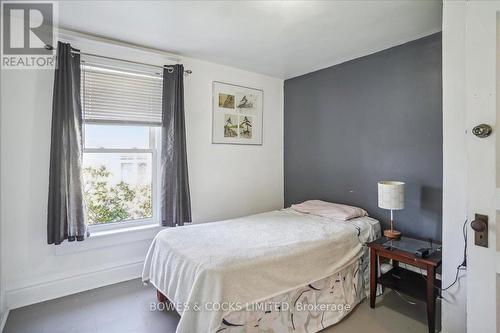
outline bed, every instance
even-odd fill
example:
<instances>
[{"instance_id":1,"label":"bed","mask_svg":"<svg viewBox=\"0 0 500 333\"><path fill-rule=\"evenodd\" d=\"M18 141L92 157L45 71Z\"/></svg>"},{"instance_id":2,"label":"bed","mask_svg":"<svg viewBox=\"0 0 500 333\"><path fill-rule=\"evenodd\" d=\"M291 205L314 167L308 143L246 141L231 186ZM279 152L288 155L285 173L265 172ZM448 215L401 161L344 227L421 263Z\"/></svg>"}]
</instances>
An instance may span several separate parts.
<instances>
[{"instance_id":1,"label":"bed","mask_svg":"<svg viewBox=\"0 0 500 333\"><path fill-rule=\"evenodd\" d=\"M143 273L143 281L150 283L171 302L181 317L177 327L176 333L221 332L316 332L339 321L362 300L368 295L368 252L364 244L379 237L380 227L378 221L366 216L344 221L301 213L289 208L240 218L205 224L196 224L179 228L169 228L160 232L153 241L146 257Z\"/></svg>"}]
</instances>

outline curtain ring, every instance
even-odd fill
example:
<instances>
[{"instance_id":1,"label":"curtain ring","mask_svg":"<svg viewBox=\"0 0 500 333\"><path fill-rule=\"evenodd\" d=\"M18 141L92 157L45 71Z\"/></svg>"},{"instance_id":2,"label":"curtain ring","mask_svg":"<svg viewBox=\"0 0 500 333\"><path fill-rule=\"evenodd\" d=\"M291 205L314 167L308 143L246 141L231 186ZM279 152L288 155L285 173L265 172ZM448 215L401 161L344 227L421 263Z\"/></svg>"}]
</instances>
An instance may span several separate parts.
<instances>
[{"instance_id":1,"label":"curtain ring","mask_svg":"<svg viewBox=\"0 0 500 333\"><path fill-rule=\"evenodd\" d=\"M171 66L164 65L164 69L166 69L167 73L172 74L174 72L174 68Z\"/></svg>"},{"instance_id":2,"label":"curtain ring","mask_svg":"<svg viewBox=\"0 0 500 333\"><path fill-rule=\"evenodd\" d=\"M172 73L174 72L174 69L170 67L171 68L167 68L167 72L171 74Z\"/></svg>"}]
</instances>

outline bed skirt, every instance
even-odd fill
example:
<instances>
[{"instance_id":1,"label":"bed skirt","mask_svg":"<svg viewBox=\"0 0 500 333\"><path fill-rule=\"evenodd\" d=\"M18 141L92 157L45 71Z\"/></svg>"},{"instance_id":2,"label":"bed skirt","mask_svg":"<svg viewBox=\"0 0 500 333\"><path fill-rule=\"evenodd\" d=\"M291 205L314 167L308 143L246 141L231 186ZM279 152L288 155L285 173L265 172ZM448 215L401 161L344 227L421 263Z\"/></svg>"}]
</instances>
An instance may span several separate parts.
<instances>
[{"instance_id":1,"label":"bed skirt","mask_svg":"<svg viewBox=\"0 0 500 333\"><path fill-rule=\"evenodd\" d=\"M258 332L281 333L295 332L300 333L312 333L317 332L340 321L354 309L363 299L369 295L369 254L366 248L364 254L352 263L334 274L310 284L279 295L258 303L247 306L241 310L232 312L225 316L217 332L232 333L251 333Z\"/></svg>"}]
</instances>

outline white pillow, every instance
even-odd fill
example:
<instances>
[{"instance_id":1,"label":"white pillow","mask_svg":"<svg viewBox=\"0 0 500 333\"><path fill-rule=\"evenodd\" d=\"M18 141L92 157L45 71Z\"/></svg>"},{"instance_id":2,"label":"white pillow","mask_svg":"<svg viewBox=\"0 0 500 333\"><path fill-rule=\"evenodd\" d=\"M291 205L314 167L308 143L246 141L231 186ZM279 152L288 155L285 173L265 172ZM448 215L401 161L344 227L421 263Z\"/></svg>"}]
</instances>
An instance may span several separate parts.
<instances>
[{"instance_id":1,"label":"white pillow","mask_svg":"<svg viewBox=\"0 0 500 333\"><path fill-rule=\"evenodd\" d=\"M364 209L357 207L334 203L332 203L320 200L309 200L302 203L292 205L291 208L298 212L321 216L324 217L341 220L349 220L355 218L369 215Z\"/></svg>"}]
</instances>

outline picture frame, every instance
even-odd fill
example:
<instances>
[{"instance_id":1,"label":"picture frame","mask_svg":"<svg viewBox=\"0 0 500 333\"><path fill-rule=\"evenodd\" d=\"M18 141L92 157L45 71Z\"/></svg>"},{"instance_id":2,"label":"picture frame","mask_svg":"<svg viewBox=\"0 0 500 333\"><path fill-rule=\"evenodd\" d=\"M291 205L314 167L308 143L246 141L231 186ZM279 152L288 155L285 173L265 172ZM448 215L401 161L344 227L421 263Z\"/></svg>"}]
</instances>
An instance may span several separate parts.
<instances>
[{"instance_id":1,"label":"picture frame","mask_svg":"<svg viewBox=\"0 0 500 333\"><path fill-rule=\"evenodd\" d=\"M244 86L217 81L213 81L212 88L213 95L212 102L212 144L218 144L263 145L263 90Z\"/></svg>"}]
</instances>

